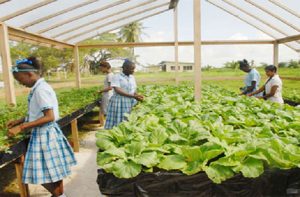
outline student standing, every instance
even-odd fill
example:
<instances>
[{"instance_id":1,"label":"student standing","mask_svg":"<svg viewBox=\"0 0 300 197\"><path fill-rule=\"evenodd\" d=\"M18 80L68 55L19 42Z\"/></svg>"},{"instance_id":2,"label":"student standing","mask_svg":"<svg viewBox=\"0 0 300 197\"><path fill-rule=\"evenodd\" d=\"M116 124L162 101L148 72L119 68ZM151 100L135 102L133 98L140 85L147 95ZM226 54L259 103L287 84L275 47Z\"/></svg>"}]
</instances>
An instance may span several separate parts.
<instances>
[{"instance_id":1,"label":"student standing","mask_svg":"<svg viewBox=\"0 0 300 197\"><path fill-rule=\"evenodd\" d=\"M51 87L44 79L40 77L40 72L42 65L35 57L31 57L18 61L12 69L14 78L21 84L32 89L31 90L28 99L28 112L26 117L8 123L9 130L8 135L13 136L23 131L27 130L31 131L30 141L26 153L22 181L26 184L41 184L55 197L65 197L63 189L63 178L64 178L71 174L70 167L76 164L76 162L73 151L58 125L56 123L59 117L58 104L55 92Z\"/></svg>"},{"instance_id":2,"label":"student standing","mask_svg":"<svg viewBox=\"0 0 300 197\"><path fill-rule=\"evenodd\" d=\"M143 100L143 96L138 94L137 93L137 87L135 79L133 75L135 68L135 64L129 60L125 60L122 67L123 71L119 74L115 74L112 81L111 85L114 89L114 93L110 100L107 112L107 117L105 127L105 129L110 129L119 124L125 119L124 115L131 112L131 110L136 103Z\"/></svg>"},{"instance_id":3,"label":"student standing","mask_svg":"<svg viewBox=\"0 0 300 197\"><path fill-rule=\"evenodd\" d=\"M258 90L260 81L261 79L259 72L254 68L251 68L247 60L244 59L243 61L239 61L239 66L240 70L241 70L247 73L246 78L245 76L244 82L245 86L242 88L239 89L243 92L240 93L243 95L249 94Z\"/></svg>"},{"instance_id":4,"label":"student standing","mask_svg":"<svg viewBox=\"0 0 300 197\"><path fill-rule=\"evenodd\" d=\"M111 66L108 62L104 61L100 62L100 71L106 75L104 82L104 88L100 91L98 92L102 94L99 115L99 120L101 125L104 125L105 116L107 115L107 108L110 100L113 94L113 88L111 87L112 77L113 79L113 74L111 71Z\"/></svg>"}]
</instances>

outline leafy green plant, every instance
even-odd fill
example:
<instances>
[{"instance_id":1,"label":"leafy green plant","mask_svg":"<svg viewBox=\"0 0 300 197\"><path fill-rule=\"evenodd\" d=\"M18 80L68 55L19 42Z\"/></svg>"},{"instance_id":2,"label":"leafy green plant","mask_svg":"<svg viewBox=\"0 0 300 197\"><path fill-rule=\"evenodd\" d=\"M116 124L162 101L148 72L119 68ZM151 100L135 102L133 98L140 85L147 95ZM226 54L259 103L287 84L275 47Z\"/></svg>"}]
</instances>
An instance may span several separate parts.
<instances>
[{"instance_id":1,"label":"leafy green plant","mask_svg":"<svg viewBox=\"0 0 300 197\"><path fill-rule=\"evenodd\" d=\"M71 89L67 91L58 92L57 96L59 103L60 117L63 117L87 105L96 100L97 96L96 91L97 93L97 87L93 87L93 88ZM12 107L5 105L0 105L0 151L8 148L9 144L14 143L25 137L24 135L20 135L12 139L7 139L7 130L6 123L10 120L18 119L25 116L27 111L27 104L26 100L21 100L16 107Z\"/></svg>"},{"instance_id":2,"label":"leafy green plant","mask_svg":"<svg viewBox=\"0 0 300 197\"><path fill-rule=\"evenodd\" d=\"M140 90L146 97L145 101L136 106L128 117L128 120L110 130L99 131L96 136L99 149L97 161L99 166L109 173L113 173L118 178L129 178L137 176L141 172L151 172L159 170L176 170L188 175L205 172L212 181L219 183L239 173L246 177L252 178L257 177L263 173L265 168L274 168L287 169L300 167L300 149L299 145L300 135L300 109L289 106L237 95L224 89L213 86L204 86L201 103L194 103L193 98L193 88L186 85L179 86L143 86Z\"/></svg>"}]
</instances>

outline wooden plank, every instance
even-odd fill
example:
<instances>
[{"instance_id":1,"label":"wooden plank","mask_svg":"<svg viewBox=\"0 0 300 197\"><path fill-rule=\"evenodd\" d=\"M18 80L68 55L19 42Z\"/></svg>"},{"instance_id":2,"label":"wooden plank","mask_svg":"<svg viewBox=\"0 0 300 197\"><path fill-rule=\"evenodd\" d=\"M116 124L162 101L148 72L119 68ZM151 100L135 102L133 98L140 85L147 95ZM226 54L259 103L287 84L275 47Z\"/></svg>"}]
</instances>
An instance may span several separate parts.
<instances>
[{"instance_id":1,"label":"wooden plank","mask_svg":"<svg viewBox=\"0 0 300 197\"><path fill-rule=\"evenodd\" d=\"M179 47L178 42L178 7L176 7L175 6L173 15L174 19L173 18L174 22L174 38L175 44L174 49L175 65L175 80L177 86L179 81L178 74L179 60L178 45Z\"/></svg>"},{"instance_id":2,"label":"wooden plank","mask_svg":"<svg viewBox=\"0 0 300 197\"><path fill-rule=\"evenodd\" d=\"M47 44L59 46L65 48L72 48L75 46L71 44L70 44L60 41L50 38L37 34L24 31L24 30L17 28L8 26L8 32L10 39L12 39L18 37L27 40L31 40L40 43L45 43Z\"/></svg>"},{"instance_id":3,"label":"wooden plank","mask_svg":"<svg viewBox=\"0 0 300 197\"><path fill-rule=\"evenodd\" d=\"M209 3L218 8L235 17L249 25L255 28L269 36L275 39L276 40L277 38L271 33L267 31L266 31L262 28L261 28L252 22L242 17L237 14L236 14L224 7L219 5L214 2L213 2L210 0L205 0ZM287 44L285 45L287 46L293 50L296 51L298 50L292 46L293 45Z\"/></svg>"},{"instance_id":4,"label":"wooden plank","mask_svg":"<svg viewBox=\"0 0 300 197\"><path fill-rule=\"evenodd\" d=\"M42 22L58 16L69 12L81 7L85 6L92 3L96 2L98 0L87 0L89 1L85 1L77 5L75 5L73 6L54 13L43 17L35 20L29 23L25 24L19 28L21 28L24 29L34 25L38 24Z\"/></svg>"},{"instance_id":5,"label":"wooden plank","mask_svg":"<svg viewBox=\"0 0 300 197\"><path fill-rule=\"evenodd\" d=\"M273 48L273 65L277 67L278 70L279 67L279 44L278 43L274 43Z\"/></svg>"},{"instance_id":6,"label":"wooden plank","mask_svg":"<svg viewBox=\"0 0 300 197\"><path fill-rule=\"evenodd\" d=\"M148 47L169 46L175 46L175 42L138 42L132 43L128 42L126 43L108 43L88 44L78 44L79 49L80 48L97 48L97 47L101 48L105 48L126 47ZM251 45L274 44L275 40L212 40L210 41L202 41L201 44L204 45ZM180 46L193 46L195 42L191 41L179 41L178 44Z\"/></svg>"},{"instance_id":7,"label":"wooden plank","mask_svg":"<svg viewBox=\"0 0 300 197\"><path fill-rule=\"evenodd\" d=\"M0 4L2 4L8 2L10 0L0 0Z\"/></svg>"},{"instance_id":8,"label":"wooden plank","mask_svg":"<svg viewBox=\"0 0 300 197\"><path fill-rule=\"evenodd\" d=\"M39 30L38 33L44 33L51 30L64 25L71 22L81 19L84 17L97 13L98 13L111 8L124 3L128 2L130 0L120 0L116 2L114 2L112 3L103 7L97 8L96 6L96 9L76 16L68 19L67 20L63 20L56 24L50 26L44 29Z\"/></svg>"},{"instance_id":9,"label":"wooden plank","mask_svg":"<svg viewBox=\"0 0 300 197\"><path fill-rule=\"evenodd\" d=\"M194 0L194 5L193 3L194 11L193 9L194 27L194 70L195 76L194 83L195 93L194 91L195 100L196 102L200 102L201 98L201 90L202 86L201 71L201 0Z\"/></svg>"},{"instance_id":10,"label":"wooden plank","mask_svg":"<svg viewBox=\"0 0 300 197\"><path fill-rule=\"evenodd\" d=\"M76 86L77 88L81 88L81 83L80 68L79 52L79 50L78 46L75 46L73 50L74 50L74 65L76 76Z\"/></svg>"},{"instance_id":11,"label":"wooden plank","mask_svg":"<svg viewBox=\"0 0 300 197\"><path fill-rule=\"evenodd\" d=\"M219 40L213 41L214 40L210 41L202 41L201 44L204 45L259 45L272 44L276 41L274 40Z\"/></svg>"},{"instance_id":12,"label":"wooden plank","mask_svg":"<svg viewBox=\"0 0 300 197\"><path fill-rule=\"evenodd\" d=\"M274 43L273 48L273 65L277 67L277 71L279 67L279 44L278 43Z\"/></svg>"},{"instance_id":13,"label":"wooden plank","mask_svg":"<svg viewBox=\"0 0 300 197\"><path fill-rule=\"evenodd\" d=\"M116 23L120 22L121 20L125 20L138 15L146 13L146 12L154 10L160 8L169 4L170 3L165 3L158 5L150 7L150 8L145 9L141 11L130 14L125 17L118 18L112 21L110 21L106 23L99 25L96 26L88 29L82 32L71 36L64 39L65 42L69 42L68 41L80 36L81 36L96 30L113 24Z\"/></svg>"},{"instance_id":14,"label":"wooden plank","mask_svg":"<svg viewBox=\"0 0 300 197\"><path fill-rule=\"evenodd\" d=\"M2 61L3 71L2 77L3 76L5 95L7 105L8 104L16 105L16 98L15 93L14 80L12 74L10 70L12 65L10 52L9 43L8 29L6 25L4 23L0 23L0 41L1 39L0 46L0 53Z\"/></svg>"},{"instance_id":15,"label":"wooden plank","mask_svg":"<svg viewBox=\"0 0 300 197\"><path fill-rule=\"evenodd\" d=\"M300 32L300 28L299 28L283 18L276 14L275 13L274 11L271 11L258 4L257 3L252 1L253 0L244 0L247 2L251 4L262 11L270 15L283 23L288 26L292 28L298 32Z\"/></svg>"},{"instance_id":16,"label":"wooden plank","mask_svg":"<svg viewBox=\"0 0 300 197\"><path fill-rule=\"evenodd\" d=\"M294 41L300 40L300 34L296 35L290 36L284 38L278 39L277 38L277 42L280 44Z\"/></svg>"},{"instance_id":17,"label":"wooden plank","mask_svg":"<svg viewBox=\"0 0 300 197\"><path fill-rule=\"evenodd\" d=\"M297 17L300 18L300 14L297 12L291 9L285 5L276 0L268 0L271 2L284 10Z\"/></svg>"},{"instance_id":18,"label":"wooden plank","mask_svg":"<svg viewBox=\"0 0 300 197\"><path fill-rule=\"evenodd\" d=\"M126 8L122 10L119 10L115 13L113 13L103 17L102 15L100 18L96 18L96 19L87 23L83 24L79 26L73 27L73 28L60 33L56 34L51 37L56 38L58 37L83 28L92 24L98 23L99 22L104 21L123 13L126 12L130 11L139 7L141 7L154 2L156 0L148 0L150 1L143 2L139 4Z\"/></svg>"},{"instance_id":19,"label":"wooden plank","mask_svg":"<svg viewBox=\"0 0 300 197\"><path fill-rule=\"evenodd\" d=\"M43 43L30 40L21 38L19 37L9 36L9 40L13 41L22 42L33 45L46 47L55 48L59 50L64 50L65 48L61 46L54 45Z\"/></svg>"},{"instance_id":20,"label":"wooden plank","mask_svg":"<svg viewBox=\"0 0 300 197\"><path fill-rule=\"evenodd\" d=\"M13 13L0 18L0 21L4 22L5 21L9 20L16 17L29 12L33 10L41 7L51 3L57 0L42 0L44 1L40 1L40 2L35 4L31 6L26 8L25 6L25 8L18 11L14 12ZM24 3L25 5L27 4L25 3Z\"/></svg>"},{"instance_id":21,"label":"wooden plank","mask_svg":"<svg viewBox=\"0 0 300 197\"><path fill-rule=\"evenodd\" d=\"M22 178L24 165L25 156L23 154L15 163L15 167L17 179L18 187L19 185L20 195L22 197L29 197L30 195L29 189L27 184L23 184Z\"/></svg>"},{"instance_id":22,"label":"wooden plank","mask_svg":"<svg viewBox=\"0 0 300 197\"><path fill-rule=\"evenodd\" d=\"M73 148L74 152L79 152L79 141L78 130L77 119L75 119L71 122L72 138L72 139L74 146Z\"/></svg>"}]
</instances>

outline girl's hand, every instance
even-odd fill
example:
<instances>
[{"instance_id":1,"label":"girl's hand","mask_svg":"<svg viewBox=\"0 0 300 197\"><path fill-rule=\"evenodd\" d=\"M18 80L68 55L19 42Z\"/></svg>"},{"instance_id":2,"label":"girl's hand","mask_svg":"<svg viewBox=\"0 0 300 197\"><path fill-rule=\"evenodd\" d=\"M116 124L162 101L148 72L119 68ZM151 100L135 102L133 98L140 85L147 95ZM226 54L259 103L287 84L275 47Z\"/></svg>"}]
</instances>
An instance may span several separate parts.
<instances>
[{"instance_id":1,"label":"girl's hand","mask_svg":"<svg viewBox=\"0 0 300 197\"><path fill-rule=\"evenodd\" d=\"M9 137L11 137L15 136L22 131L22 127L19 125L20 126L16 126L14 127L9 129L8 134Z\"/></svg>"},{"instance_id":2,"label":"girl's hand","mask_svg":"<svg viewBox=\"0 0 300 197\"><path fill-rule=\"evenodd\" d=\"M7 124L7 127L10 129L17 125L19 125L21 123L20 120L11 120L13 121L9 121Z\"/></svg>"},{"instance_id":3,"label":"girl's hand","mask_svg":"<svg viewBox=\"0 0 300 197\"><path fill-rule=\"evenodd\" d=\"M246 96L250 97L254 95L251 94L247 94Z\"/></svg>"},{"instance_id":4,"label":"girl's hand","mask_svg":"<svg viewBox=\"0 0 300 197\"><path fill-rule=\"evenodd\" d=\"M134 98L139 101L143 101L144 100L144 96L136 94L135 93Z\"/></svg>"}]
</instances>

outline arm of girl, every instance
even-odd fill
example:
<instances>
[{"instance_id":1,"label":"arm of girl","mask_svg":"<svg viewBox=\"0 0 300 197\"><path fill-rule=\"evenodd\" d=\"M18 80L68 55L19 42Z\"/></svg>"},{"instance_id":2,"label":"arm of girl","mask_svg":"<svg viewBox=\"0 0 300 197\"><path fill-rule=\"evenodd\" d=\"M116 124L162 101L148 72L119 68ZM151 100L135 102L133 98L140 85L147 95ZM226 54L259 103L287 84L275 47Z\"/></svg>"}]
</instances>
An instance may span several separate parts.
<instances>
[{"instance_id":1,"label":"arm of girl","mask_svg":"<svg viewBox=\"0 0 300 197\"><path fill-rule=\"evenodd\" d=\"M25 122L25 117L22 118L17 120L15 120L9 121L7 124L7 126L9 129L24 122Z\"/></svg>"},{"instance_id":2,"label":"arm of girl","mask_svg":"<svg viewBox=\"0 0 300 197\"><path fill-rule=\"evenodd\" d=\"M254 92L250 94L247 94L247 96L252 96L259 93L263 92L265 88L265 86L262 86L261 88Z\"/></svg>"},{"instance_id":3,"label":"arm of girl","mask_svg":"<svg viewBox=\"0 0 300 197\"><path fill-rule=\"evenodd\" d=\"M117 93L123 96L124 96L136 99L136 100L141 101L142 100L141 97L140 97L135 94L134 95L130 94L129 94L125 92L120 88L118 87L114 87L114 89L116 92Z\"/></svg>"},{"instance_id":4,"label":"arm of girl","mask_svg":"<svg viewBox=\"0 0 300 197\"><path fill-rule=\"evenodd\" d=\"M143 101L144 100L144 96L137 93L133 94L137 97L139 98L136 100Z\"/></svg>"},{"instance_id":5,"label":"arm of girl","mask_svg":"<svg viewBox=\"0 0 300 197\"><path fill-rule=\"evenodd\" d=\"M43 125L50 122L53 122L55 119L54 113L52 109L47 109L43 111L44 115L44 116L34 121L25 123L19 125L9 129L8 134L10 137L14 136L23 131L27 129L29 129Z\"/></svg>"},{"instance_id":6,"label":"arm of girl","mask_svg":"<svg viewBox=\"0 0 300 197\"><path fill-rule=\"evenodd\" d=\"M247 95L246 94L250 92L251 92L255 89L256 85L256 81L252 81L251 84L251 86L247 86L246 90L241 94Z\"/></svg>"},{"instance_id":7,"label":"arm of girl","mask_svg":"<svg viewBox=\"0 0 300 197\"><path fill-rule=\"evenodd\" d=\"M274 96L278 87L277 85L273 86L272 87L270 93L263 96L263 98L268 98Z\"/></svg>"},{"instance_id":8,"label":"arm of girl","mask_svg":"<svg viewBox=\"0 0 300 197\"><path fill-rule=\"evenodd\" d=\"M104 90L99 91L99 93L107 92L113 89L113 88L109 86L109 87L102 89Z\"/></svg>"}]
</instances>

